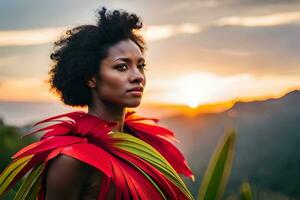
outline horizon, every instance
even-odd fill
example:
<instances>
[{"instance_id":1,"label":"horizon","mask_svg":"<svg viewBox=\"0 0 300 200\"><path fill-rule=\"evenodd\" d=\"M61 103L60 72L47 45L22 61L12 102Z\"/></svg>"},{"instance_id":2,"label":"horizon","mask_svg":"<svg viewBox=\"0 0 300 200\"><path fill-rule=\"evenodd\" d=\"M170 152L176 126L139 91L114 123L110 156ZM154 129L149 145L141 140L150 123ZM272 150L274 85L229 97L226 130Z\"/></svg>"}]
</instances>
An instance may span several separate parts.
<instances>
[{"instance_id":1,"label":"horizon","mask_svg":"<svg viewBox=\"0 0 300 200\"><path fill-rule=\"evenodd\" d=\"M82 108L67 106L60 102L52 101L44 102L0 101L0 119L3 119L4 124L16 126L21 127L34 123L44 118L49 117L63 113L71 112L77 110L82 111L86 111L86 108ZM266 102L270 100L279 100L292 92L296 92L300 93L300 90L294 90L281 96L264 99L246 100L241 100L221 103L211 104L202 105L194 108L187 105L163 104L143 104L135 108L129 108L126 110L132 110L136 111L138 115L157 118L162 119L166 119L171 117L180 115L187 117L196 117L203 116L207 114L218 114L226 112L232 109L238 103Z\"/></svg>"}]
</instances>

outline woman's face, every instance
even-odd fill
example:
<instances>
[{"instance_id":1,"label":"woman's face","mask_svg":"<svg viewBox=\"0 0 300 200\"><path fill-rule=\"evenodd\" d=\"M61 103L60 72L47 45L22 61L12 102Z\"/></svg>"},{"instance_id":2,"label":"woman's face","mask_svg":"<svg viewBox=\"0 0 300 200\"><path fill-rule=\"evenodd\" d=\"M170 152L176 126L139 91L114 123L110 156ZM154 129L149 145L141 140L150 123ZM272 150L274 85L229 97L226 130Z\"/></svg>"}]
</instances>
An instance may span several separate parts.
<instances>
[{"instance_id":1,"label":"woman's face","mask_svg":"<svg viewBox=\"0 0 300 200\"><path fill-rule=\"evenodd\" d=\"M96 77L95 87L97 95L97 98L105 103L111 104L115 106L124 107L137 107L141 102L144 87L146 83L146 79L144 71L145 64L145 60L139 48L133 41L128 39L129 40L123 40L114 45L109 48L107 57L101 61L100 66L99 75L97 79Z\"/></svg>"}]
</instances>

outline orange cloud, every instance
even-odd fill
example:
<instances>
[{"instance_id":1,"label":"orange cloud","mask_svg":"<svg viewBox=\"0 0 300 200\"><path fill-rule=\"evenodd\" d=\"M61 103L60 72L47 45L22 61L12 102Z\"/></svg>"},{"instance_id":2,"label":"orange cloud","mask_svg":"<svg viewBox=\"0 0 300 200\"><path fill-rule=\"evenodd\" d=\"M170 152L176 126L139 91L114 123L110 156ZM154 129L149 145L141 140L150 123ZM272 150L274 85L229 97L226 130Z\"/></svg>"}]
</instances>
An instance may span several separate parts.
<instances>
[{"instance_id":1,"label":"orange cloud","mask_svg":"<svg viewBox=\"0 0 300 200\"><path fill-rule=\"evenodd\" d=\"M47 28L34 29L22 30L4 30L0 31L0 47L9 46L19 46L38 45L45 44L53 42L58 39L61 34L69 28L67 27L49 27ZM197 33L203 30L199 25L190 23L182 23L184 24L174 25L148 26L145 30L141 33L145 35L146 40L150 41L154 41L168 38L174 35L179 34L186 34Z\"/></svg>"},{"instance_id":2,"label":"orange cloud","mask_svg":"<svg viewBox=\"0 0 300 200\"><path fill-rule=\"evenodd\" d=\"M33 78L11 78L9 79L5 79L1 81L0 90L0 100L9 101L44 101L55 100L56 98L49 92L48 87L44 81L43 79Z\"/></svg>"},{"instance_id":3,"label":"orange cloud","mask_svg":"<svg viewBox=\"0 0 300 200\"><path fill-rule=\"evenodd\" d=\"M285 12L283 13L277 13L268 15L258 16L252 16L246 17L236 16L226 17L218 20L214 23L218 26L233 25L246 26L250 27L263 26L273 26L285 24L295 23L299 23L300 21L300 12Z\"/></svg>"},{"instance_id":4,"label":"orange cloud","mask_svg":"<svg viewBox=\"0 0 300 200\"><path fill-rule=\"evenodd\" d=\"M53 28L44 28L38 29L18 30L5 30L0 31L0 47L7 46L18 46L37 45L46 44L52 42L56 40L60 34L66 28L60 27L57 27Z\"/></svg>"}]
</instances>

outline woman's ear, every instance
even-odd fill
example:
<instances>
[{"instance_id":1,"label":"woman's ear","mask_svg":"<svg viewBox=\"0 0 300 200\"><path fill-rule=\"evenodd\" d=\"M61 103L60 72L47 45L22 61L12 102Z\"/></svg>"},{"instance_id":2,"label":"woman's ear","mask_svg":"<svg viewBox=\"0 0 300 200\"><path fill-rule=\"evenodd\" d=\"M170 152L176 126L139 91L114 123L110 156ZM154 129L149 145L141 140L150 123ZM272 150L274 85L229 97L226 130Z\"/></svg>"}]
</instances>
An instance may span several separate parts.
<instances>
[{"instance_id":1,"label":"woman's ear","mask_svg":"<svg viewBox=\"0 0 300 200\"><path fill-rule=\"evenodd\" d=\"M96 86L96 80L95 76L91 76L86 79L86 83L89 88L95 88Z\"/></svg>"}]
</instances>

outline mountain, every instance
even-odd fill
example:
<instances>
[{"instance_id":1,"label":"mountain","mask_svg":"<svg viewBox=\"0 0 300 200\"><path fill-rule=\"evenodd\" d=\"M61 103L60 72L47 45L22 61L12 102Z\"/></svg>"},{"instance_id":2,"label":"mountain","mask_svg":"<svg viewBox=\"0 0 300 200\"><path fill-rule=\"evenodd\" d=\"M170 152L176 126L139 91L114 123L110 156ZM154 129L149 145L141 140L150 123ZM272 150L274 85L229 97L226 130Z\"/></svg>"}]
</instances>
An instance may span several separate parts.
<instances>
[{"instance_id":1,"label":"mountain","mask_svg":"<svg viewBox=\"0 0 300 200\"><path fill-rule=\"evenodd\" d=\"M300 91L296 90L287 94L281 98L262 101L255 101L246 103L242 102L238 102L231 108L221 113L213 114L201 114L193 117L182 114L163 119L160 123L168 127L176 133L177 138L181 141L178 145L183 151L196 176L196 182L186 181L191 189L196 194L204 172L208 164L211 155L218 142L226 130L233 127L237 130L237 142L235 159L229 182L228 193L236 191L242 182L247 180L255 187L284 194L296 198L300 198L300 153L300 114Z\"/></svg>"}]
</instances>

